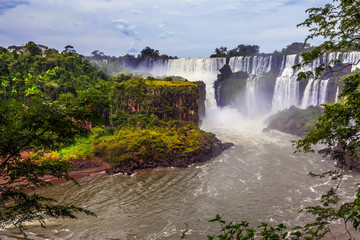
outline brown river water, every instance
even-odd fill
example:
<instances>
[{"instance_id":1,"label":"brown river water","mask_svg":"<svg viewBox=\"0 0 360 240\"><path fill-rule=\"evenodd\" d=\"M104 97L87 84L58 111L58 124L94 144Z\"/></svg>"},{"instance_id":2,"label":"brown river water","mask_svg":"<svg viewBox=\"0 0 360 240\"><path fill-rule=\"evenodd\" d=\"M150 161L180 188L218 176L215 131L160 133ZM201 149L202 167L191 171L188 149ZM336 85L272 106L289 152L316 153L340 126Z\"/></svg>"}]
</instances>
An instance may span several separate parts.
<instances>
[{"instance_id":1,"label":"brown river water","mask_svg":"<svg viewBox=\"0 0 360 240\"><path fill-rule=\"evenodd\" d=\"M117 175L103 175L79 179L81 186L77 186L70 182L43 189L39 192L44 195L55 198L61 203L73 203L91 210L97 214L97 218L80 215L78 220L48 220L45 229L36 224L29 224L27 233L30 239L106 239L110 240L121 239L180 239L181 232L187 228L187 239L205 239L208 234L219 233L219 225L207 222L218 214L222 214L224 219L237 221L248 220L254 227L264 220L274 224L284 223L292 227L303 223L311 218L307 215L299 215L298 211L303 207L317 203L321 194L336 183L328 179L314 179L307 176L309 171L318 172L334 169L334 163L317 153L301 154L292 154L295 150L290 141L295 137L274 131L265 133L261 130L265 127L260 121L244 120L231 110L216 113L205 119L202 128L215 134L223 141L232 141L236 146L207 162L193 165L186 168L165 168L141 171L131 176ZM354 195L355 184L360 181L360 175L346 171L340 194L346 199L351 199ZM23 239L15 228L0 229L0 239ZM343 229L338 226L337 230L340 236Z\"/></svg>"}]
</instances>

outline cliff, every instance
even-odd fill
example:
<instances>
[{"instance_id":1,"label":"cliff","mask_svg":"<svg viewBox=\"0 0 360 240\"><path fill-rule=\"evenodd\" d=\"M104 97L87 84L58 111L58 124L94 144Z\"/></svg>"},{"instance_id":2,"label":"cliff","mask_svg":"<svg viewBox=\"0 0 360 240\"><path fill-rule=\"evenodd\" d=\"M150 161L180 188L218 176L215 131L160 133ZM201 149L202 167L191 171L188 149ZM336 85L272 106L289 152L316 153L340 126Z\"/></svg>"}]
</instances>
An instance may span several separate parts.
<instances>
[{"instance_id":1,"label":"cliff","mask_svg":"<svg viewBox=\"0 0 360 240\"><path fill-rule=\"evenodd\" d=\"M218 106L223 107L228 105L236 108L241 109L246 112L247 111L246 104L246 81L249 76L246 72L240 72L232 73L230 66L226 64L224 67L219 70L222 73L218 75L217 79L214 84L216 101Z\"/></svg>"},{"instance_id":2,"label":"cliff","mask_svg":"<svg viewBox=\"0 0 360 240\"><path fill-rule=\"evenodd\" d=\"M269 72L266 72L258 76L251 76L249 73L241 71L232 73L229 65L226 65L218 71L222 72L218 76L214 84L216 101L218 106L223 107L230 106L239 110L242 114L246 115L250 112L266 112L272 108L272 101L276 79L278 72L274 70ZM251 93L248 89L252 89Z\"/></svg>"},{"instance_id":3,"label":"cliff","mask_svg":"<svg viewBox=\"0 0 360 240\"><path fill-rule=\"evenodd\" d=\"M161 120L165 121L174 120L191 121L199 125L200 120L205 114L205 84L202 82L193 82L174 80L171 78L167 78L164 80L158 80L151 78L146 79L138 78L133 78L125 81L121 81L116 84L117 91L115 94L114 98L118 108L124 112L129 114L142 113L149 115L154 114Z\"/></svg>"}]
</instances>

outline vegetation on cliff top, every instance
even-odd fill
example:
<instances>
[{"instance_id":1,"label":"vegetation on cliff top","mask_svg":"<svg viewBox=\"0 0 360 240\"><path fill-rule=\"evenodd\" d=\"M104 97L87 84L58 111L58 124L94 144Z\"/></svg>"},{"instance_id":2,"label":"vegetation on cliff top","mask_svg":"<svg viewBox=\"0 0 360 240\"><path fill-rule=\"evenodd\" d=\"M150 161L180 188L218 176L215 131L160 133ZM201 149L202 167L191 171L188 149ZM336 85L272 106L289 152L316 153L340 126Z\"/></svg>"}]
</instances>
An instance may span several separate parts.
<instances>
[{"instance_id":1,"label":"vegetation on cliff top","mask_svg":"<svg viewBox=\"0 0 360 240\"><path fill-rule=\"evenodd\" d=\"M98 50L94 50L88 58L92 61L96 61L115 62L120 62L126 59L129 60L138 60L150 58L159 59L177 59L177 57L175 56L170 56L166 54L160 54L160 51L152 48L148 46L145 47L145 48L141 50L139 54L138 54L136 58L134 55L126 54L127 55L117 57L113 56L106 55L102 52Z\"/></svg>"},{"instance_id":2,"label":"vegetation on cliff top","mask_svg":"<svg viewBox=\"0 0 360 240\"><path fill-rule=\"evenodd\" d=\"M257 45L247 45L241 44L239 45L233 49L229 50L225 47L216 48L215 50L215 54L213 54L209 57L213 58L218 57L223 57L228 58L238 56L250 56L254 55L259 54L259 49L261 48Z\"/></svg>"}]
</instances>

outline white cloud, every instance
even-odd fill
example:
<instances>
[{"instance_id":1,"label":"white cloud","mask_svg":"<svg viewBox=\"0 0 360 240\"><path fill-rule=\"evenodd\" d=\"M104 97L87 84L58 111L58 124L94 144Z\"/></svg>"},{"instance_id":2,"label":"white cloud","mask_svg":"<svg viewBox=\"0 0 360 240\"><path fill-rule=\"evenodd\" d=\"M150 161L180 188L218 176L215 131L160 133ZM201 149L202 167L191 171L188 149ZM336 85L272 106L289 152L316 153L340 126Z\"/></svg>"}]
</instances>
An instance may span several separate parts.
<instances>
[{"instance_id":1,"label":"white cloud","mask_svg":"<svg viewBox=\"0 0 360 240\"><path fill-rule=\"evenodd\" d=\"M27 2L27 4L8 4L6 11L0 12L0 42L4 45L23 44L31 40L53 47L59 46L63 48L64 44L78 45L77 49L87 52L98 49L112 55L118 53L125 54L128 49L138 49L142 46L150 46L157 49L166 54L182 57L205 57L210 55L216 47L225 46L232 48L242 43L251 44L259 44L261 51L272 51L286 46L278 46L284 43L288 44L294 41L303 41L307 32L303 29L297 29L295 25L306 19L305 10L310 7L322 6L329 0L222 0L194 0L180 1L158 0L149 1L141 0L122 1L112 0L10 0L6 3L20 3ZM94 41L86 41L86 39L94 39Z\"/></svg>"},{"instance_id":2,"label":"white cloud","mask_svg":"<svg viewBox=\"0 0 360 240\"><path fill-rule=\"evenodd\" d=\"M138 32L134 30L137 28L128 21L129 20L123 19L116 19L111 21L114 23L115 23L117 29L121 31L124 34L128 36L134 37L136 40L140 40L140 37Z\"/></svg>"}]
</instances>

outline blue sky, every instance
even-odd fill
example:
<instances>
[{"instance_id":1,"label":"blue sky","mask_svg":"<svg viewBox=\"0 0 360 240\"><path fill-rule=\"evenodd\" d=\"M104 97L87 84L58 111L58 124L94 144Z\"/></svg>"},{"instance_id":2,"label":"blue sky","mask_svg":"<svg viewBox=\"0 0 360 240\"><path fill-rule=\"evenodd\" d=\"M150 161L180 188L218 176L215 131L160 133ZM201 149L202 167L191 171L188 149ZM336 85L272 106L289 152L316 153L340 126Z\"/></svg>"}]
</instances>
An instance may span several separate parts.
<instances>
[{"instance_id":1,"label":"blue sky","mask_svg":"<svg viewBox=\"0 0 360 240\"><path fill-rule=\"evenodd\" d=\"M240 44L259 44L261 52L272 52L278 50L295 41L303 41L307 34L307 28L296 28L297 24L305 20L308 15L304 12L307 8L325 5L330 0L191 0L25 0L0 0L0 46L21 45L31 41L61 50L68 44L72 45L80 54L89 55L94 50L99 50L108 55L119 56L127 53L136 54L146 46L154 48L165 54L181 57L207 57L213 53L216 47L225 46L231 49Z\"/></svg>"}]
</instances>

